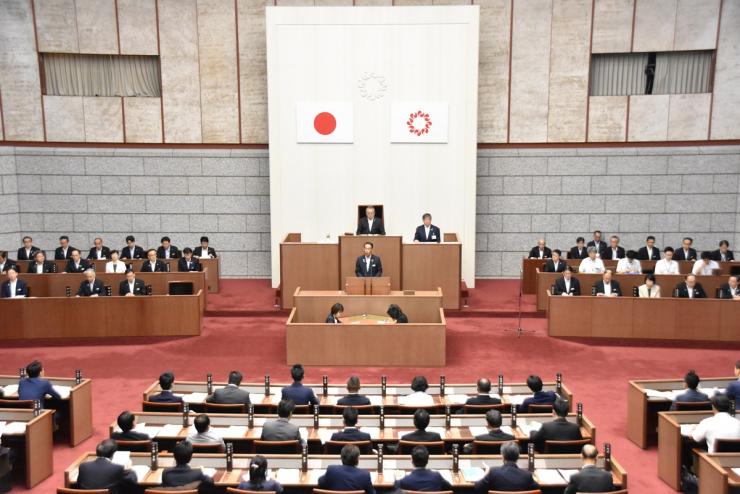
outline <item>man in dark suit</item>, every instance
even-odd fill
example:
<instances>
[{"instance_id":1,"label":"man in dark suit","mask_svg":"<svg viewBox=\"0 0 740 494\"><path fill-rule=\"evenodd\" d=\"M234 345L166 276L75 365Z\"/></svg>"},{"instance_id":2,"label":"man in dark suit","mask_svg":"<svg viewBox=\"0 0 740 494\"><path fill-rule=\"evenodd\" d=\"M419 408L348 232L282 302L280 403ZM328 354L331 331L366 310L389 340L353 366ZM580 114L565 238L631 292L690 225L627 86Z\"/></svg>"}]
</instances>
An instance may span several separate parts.
<instances>
[{"instance_id":1,"label":"man in dark suit","mask_svg":"<svg viewBox=\"0 0 740 494\"><path fill-rule=\"evenodd\" d=\"M519 455L519 447L516 442L512 441L502 444L501 453L504 462L501 467L493 468L489 468L482 478L475 483L475 494L486 494L489 490L502 491L526 491L538 489L539 485L534 480L532 474L528 470L519 468L517 462Z\"/></svg>"},{"instance_id":2,"label":"man in dark suit","mask_svg":"<svg viewBox=\"0 0 740 494\"><path fill-rule=\"evenodd\" d=\"M616 260L621 259L625 257L625 249L619 245L619 237L616 235L612 235L610 238L610 243L608 247L603 251L602 258L605 260Z\"/></svg>"},{"instance_id":3,"label":"man in dark suit","mask_svg":"<svg viewBox=\"0 0 740 494\"><path fill-rule=\"evenodd\" d=\"M69 237L65 235L59 237L60 246L55 249L55 260L65 260L71 258L71 254L74 248L69 246Z\"/></svg>"},{"instance_id":4,"label":"man in dark suit","mask_svg":"<svg viewBox=\"0 0 740 494\"><path fill-rule=\"evenodd\" d=\"M640 248L638 251L637 260L660 260L660 249L655 246L655 237L651 235L646 238L646 246Z\"/></svg>"},{"instance_id":5,"label":"man in dark suit","mask_svg":"<svg viewBox=\"0 0 740 494\"><path fill-rule=\"evenodd\" d=\"M597 296L608 296L615 297L622 296L620 285L617 281L613 279L613 274L611 269L606 269L602 276L602 279L594 283L593 288L594 294Z\"/></svg>"},{"instance_id":6,"label":"man in dark suit","mask_svg":"<svg viewBox=\"0 0 740 494\"><path fill-rule=\"evenodd\" d=\"M176 463L176 467L165 468L162 474L162 487L181 487L186 486L195 488L196 485L212 486L213 482L211 478L204 474L202 469L198 468L192 469L189 464L192 458L193 452L193 446L189 441L185 440L177 443L174 448L173 453Z\"/></svg>"},{"instance_id":7,"label":"man in dark suit","mask_svg":"<svg viewBox=\"0 0 740 494\"><path fill-rule=\"evenodd\" d=\"M150 439L146 433L138 432L133 429L136 427L136 418L134 414L129 411L124 411L117 417L117 425L121 432L115 431L111 434L111 439L115 440L134 441L141 441Z\"/></svg>"},{"instance_id":8,"label":"man in dark suit","mask_svg":"<svg viewBox=\"0 0 740 494\"><path fill-rule=\"evenodd\" d=\"M598 255L603 258L603 255L607 248L607 244L602 239L602 232L599 230L595 230L593 233L593 240L588 242L587 247L591 247L591 246L595 247Z\"/></svg>"},{"instance_id":9,"label":"man in dark suit","mask_svg":"<svg viewBox=\"0 0 740 494\"><path fill-rule=\"evenodd\" d=\"M573 422L569 422L567 419L569 405L567 400L558 397L553 404L553 415L557 418L549 422L545 422L539 430L531 435L530 441L534 443L538 452L544 452L545 441L552 440L578 440L583 439L579 425Z\"/></svg>"},{"instance_id":10,"label":"man in dark suit","mask_svg":"<svg viewBox=\"0 0 740 494\"><path fill-rule=\"evenodd\" d=\"M175 396L171 390L175 380L175 376L172 372L168 371L161 374L159 378L159 384L161 391L160 393L148 396L148 401L162 403L178 403L182 402L182 398L179 396Z\"/></svg>"},{"instance_id":11,"label":"man in dark suit","mask_svg":"<svg viewBox=\"0 0 740 494\"><path fill-rule=\"evenodd\" d=\"M676 410L676 403L693 402L709 402L710 400L709 396L697 390L700 381L699 377L694 370L690 370L684 377L684 387L686 391L675 398L671 405L670 410Z\"/></svg>"},{"instance_id":12,"label":"man in dark suit","mask_svg":"<svg viewBox=\"0 0 740 494\"><path fill-rule=\"evenodd\" d=\"M719 294L721 299L740 299L740 290L739 277L735 275L728 277L728 283L723 284L720 286L720 290Z\"/></svg>"},{"instance_id":13,"label":"man in dark suit","mask_svg":"<svg viewBox=\"0 0 740 494\"><path fill-rule=\"evenodd\" d=\"M691 237L685 237L682 241L682 247L675 250L673 260L678 261L697 261L697 251L692 248L693 240Z\"/></svg>"},{"instance_id":14,"label":"man in dark suit","mask_svg":"<svg viewBox=\"0 0 740 494\"><path fill-rule=\"evenodd\" d=\"M86 278L80 285L76 295L78 297L90 297L107 296L106 288L101 281L96 279L96 275L95 271L91 269L87 269L84 273Z\"/></svg>"},{"instance_id":15,"label":"man in dark suit","mask_svg":"<svg viewBox=\"0 0 740 494\"><path fill-rule=\"evenodd\" d=\"M561 258L561 251L558 249L553 249L552 252L552 258L547 260L544 268L544 272L563 272L567 266L565 262Z\"/></svg>"},{"instance_id":16,"label":"man in dark suit","mask_svg":"<svg viewBox=\"0 0 740 494\"><path fill-rule=\"evenodd\" d=\"M500 404L501 400L498 398L490 396L491 388L491 381L486 378L480 378L477 382L477 395L467 399L465 404L470 405L493 405Z\"/></svg>"},{"instance_id":17,"label":"man in dark suit","mask_svg":"<svg viewBox=\"0 0 740 494\"><path fill-rule=\"evenodd\" d=\"M217 256L215 249L209 246L209 238L206 236L202 236L200 239L201 244L193 249L193 254L196 259L205 258L216 258Z\"/></svg>"},{"instance_id":18,"label":"man in dark suit","mask_svg":"<svg viewBox=\"0 0 740 494\"><path fill-rule=\"evenodd\" d=\"M580 296L581 294L580 284L578 279L572 276L574 270L571 266L567 266L563 273L563 277L556 280L554 285L555 289L553 295Z\"/></svg>"},{"instance_id":19,"label":"man in dark suit","mask_svg":"<svg viewBox=\"0 0 740 494\"><path fill-rule=\"evenodd\" d=\"M338 400L336 405L345 406L362 406L371 404L370 400L365 396L358 394L361 386L359 377L353 375L348 378L346 387L348 392L348 394Z\"/></svg>"},{"instance_id":20,"label":"man in dark suit","mask_svg":"<svg viewBox=\"0 0 740 494\"><path fill-rule=\"evenodd\" d=\"M143 280L136 279L135 274L131 269L126 272L126 279L121 281L119 285L119 296L142 296L147 295L147 292L145 284Z\"/></svg>"},{"instance_id":21,"label":"man in dark suit","mask_svg":"<svg viewBox=\"0 0 740 494\"><path fill-rule=\"evenodd\" d=\"M395 487L404 491L431 492L452 491L452 486L439 472L432 470L426 468L429 458L429 453L426 447L422 446L415 446L412 450L411 455L414 468L410 473L401 479L396 481Z\"/></svg>"},{"instance_id":22,"label":"man in dark suit","mask_svg":"<svg viewBox=\"0 0 740 494\"><path fill-rule=\"evenodd\" d=\"M44 400L47 395L56 399L61 399L60 395L53 387L50 381L43 378L44 374L44 370L41 361L35 360L26 366L26 377L19 380L18 395L18 400L40 401L43 407Z\"/></svg>"},{"instance_id":23,"label":"man in dark suit","mask_svg":"<svg viewBox=\"0 0 740 494\"><path fill-rule=\"evenodd\" d=\"M432 217L430 213L425 213L423 216L423 224L417 227L414 236L414 242L418 243L432 242L441 243L441 234L439 228L431 224Z\"/></svg>"},{"instance_id":24,"label":"man in dark suit","mask_svg":"<svg viewBox=\"0 0 740 494\"><path fill-rule=\"evenodd\" d=\"M90 250L87 259L94 260L99 260L110 259L111 255L110 249L103 245L103 241L101 237L94 238L94 246Z\"/></svg>"},{"instance_id":25,"label":"man in dark suit","mask_svg":"<svg viewBox=\"0 0 740 494\"><path fill-rule=\"evenodd\" d=\"M141 268L141 272L168 272L167 264L157 258L157 252L153 249L147 250L147 260L143 263Z\"/></svg>"},{"instance_id":26,"label":"man in dark suit","mask_svg":"<svg viewBox=\"0 0 740 494\"><path fill-rule=\"evenodd\" d=\"M132 235L128 235L126 238L126 246L121 250L120 259L141 259L145 258L145 252L143 248L136 245L135 241L135 237Z\"/></svg>"},{"instance_id":27,"label":"man in dark suit","mask_svg":"<svg viewBox=\"0 0 740 494\"><path fill-rule=\"evenodd\" d=\"M364 255L359 257L356 262L355 275L358 277L380 277L383 273L382 264L380 258L372 253L374 246L372 242L366 242L364 245Z\"/></svg>"},{"instance_id":28,"label":"man in dark suit","mask_svg":"<svg viewBox=\"0 0 740 494\"><path fill-rule=\"evenodd\" d=\"M332 434L331 441L342 441L346 442L353 441L370 441L371 437L369 433L363 432L358 429L356 425L358 420L358 411L351 407L347 407L343 411L342 415L345 428L341 431Z\"/></svg>"},{"instance_id":29,"label":"man in dark suit","mask_svg":"<svg viewBox=\"0 0 740 494\"><path fill-rule=\"evenodd\" d=\"M67 262L64 273L80 273L85 271L90 268L89 262L81 258L80 251L77 249L72 249L71 251L69 260Z\"/></svg>"},{"instance_id":30,"label":"man in dark suit","mask_svg":"<svg viewBox=\"0 0 740 494\"><path fill-rule=\"evenodd\" d=\"M684 282L679 283L676 287L677 292L676 296L679 298L706 298L706 294L701 284L696 281L696 276L692 274L686 275L686 277Z\"/></svg>"},{"instance_id":31,"label":"man in dark suit","mask_svg":"<svg viewBox=\"0 0 740 494\"><path fill-rule=\"evenodd\" d=\"M0 251L0 274L5 274L9 268L17 266L14 260L8 258L8 251ZM15 271L18 271L17 267Z\"/></svg>"},{"instance_id":32,"label":"man in dark suit","mask_svg":"<svg viewBox=\"0 0 740 494\"><path fill-rule=\"evenodd\" d=\"M161 237L161 245L157 249L156 254L158 259L171 259L180 258L181 256L179 249L175 246L171 244L170 238L167 236Z\"/></svg>"},{"instance_id":33,"label":"man in dark suit","mask_svg":"<svg viewBox=\"0 0 740 494\"><path fill-rule=\"evenodd\" d=\"M293 381L292 385L282 388L282 399L290 399L297 405L303 405L307 404L314 405L319 403L319 402L312 389L308 387L303 386L302 382L305 372L303 366L300 364L294 364L291 369L291 374Z\"/></svg>"},{"instance_id":34,"label":"man in dark suit","mask_svg":"<svg viewBox=\"0 0 740 494\"><path fill-rule=\"evenodd\" d=\"M358 226L356 232L357 235L365 235L372 234L385 235L383 220L375 217L375 208L369 205L366 209L366 215L359 220Z\"/></svg>"},{"instance_id":35,"label":"man in dark suit","mask_svg":"<svg viewBox=\"0 0 740 494\"><path fill-rule=\"evenodd\" d=\"M111 493L126 492L135 489L137 478L135 472L125 468L121 465L112 463L111 459L117 450L117 444L112 440L108 439L103 441L96 447L96 460L81 463L79 467L76 488L85 490L98 489L109 489Z\"/></svg>"},{"instance_id":36,"label":"man in dark suit","mask_svg":"<svg viewBox=\"0 0 740 494\"><path fill-rule=\"evenodd\" d=\"M357 446L349 444L343 447L341 451L341 457L342 465L329 465L325 474L318 479L318 488L323 489L337 491L347 491L364 490L366 494L375 494L375 490L372 484L370 473L366 470L358 468L360 452Z\"/></svg>"},{"instance_id":37,"label":"man in dark suit","mask_svg":"<svg viewBox=\"0 0 740 494\"><path fill-rule=\"evenodd\" d=\"M558 396L554 391L542 391L543 387L543 383L540 377L536 375L530 375L527 379L527 387L533 392L533 396L525 399L517 408L519 413L529 413L529 405L545 405L554 403Z\"/></svg>"},{"instance_id":38,"label":"man in dark suit","mask_svg":"<svg viewBox=\"0 0 740 494\"><path fill-rule=\"evenodd\" d=\"M598 451L596 447L592 444L588 444L583 446L581 455L583 460L583 466L579 472L571 475L569 482L563 494L572 494L593 492L593 493L614 491L616 489L613 483L611 472L605 470L597 467Z\"/></svg>"},{"instance_id":39,"label":"man in dark suit","mask_svg":"<svg viewBox=\"0 0 740 494\"><path fill-rule=\"evenodd\" d=\"M569 252L568 259L583 259L588 257L587 248L585 245L585 239L582 237L577 237L576 243L577 242L576 246L572 247Z\"/></svg>"},{"instance_id":40,"label":"man in dark suit","mask_svg":"<svg viewBox=\"0 0 740 494\"><path fill-rule=\"evenodd\" d=\"M719 243L719 249L713 252L712 255L713 260L720 262L729 262L734 261L734 256L733 252L729 248L729 242L726 240L721 240Z\"/></svg>"},{"instance_id":41,"label":"man in dark suit","mask_svg":"<svg viewBox=\"0 0 740 494\"><path fill-rule=\"evenodd\" d=\"M28 264L28 273L35 273L39 274L46 273L55 273L55 264L47 260L44 252L40 250L36 250L34 254L34 261Z\"/></svg>"},{"instance_id":42,"label":"man in dark suit","mask_svg":"<svg viewBox=\"0 0 740 494\"><path fill-rule=\"evenodd\" d=\"M440 435L436 432L425 431L430 422L430 416L428 411L424 409L417 409L414 414L413 418L413 422L416 429L415 431L405 434L400 439L405 441L422 442L437 442L442 440Z\"/></svg>"},{"instance_id":43,"label":"man in dark suit","mask_svg":"<svg viewBox=\"0 0 740 494\"><path fill-rule=\"evenodd\" d=\"M491 442L506 441L512 441L516 438L514 436L501 430L502 418L500 411L496 410L488 410L485 415L487 424L487 433L476 435L474 439L477 441ZM463 449L464 453L468 454L472 453L473 446L472 442L464 445Z\"/></svg>"},{"instance_id":44,"label":"man in dark suit","mask_svg":"<svg viewBox=\"0 0 740 494\"><path fill-rule=\"evenodd\" d=\"M282 399L279 403L277 409L278 419L271 421L265 421L261 435L261 440L272 441L278 441L297 440L302 443L304 442L300 434L300 430L298 426L290 422L291 417L295 407L295 403L289 399Z\"/></svg>"},{"instance_id":45,"label":"man in dark suit","mask_svg":"<svg viewBox=\"0 0 740 494\"><path fill-rule=\"evenodd\" d=\"M26 283L24 280L17 278L18 274L14 266L10 266L7 272L7 279L0 288L0 298L9 298L28 297L28 288Z\"/></svg>"},{"instance_id":46,"label":"man in dark suit","mask_svg":"<svg viewBox=\"0 0 740 494\"><path fill-rule=\"evenodd\" d=\"M201 265L198 260L193 258L193 254L192 250L188 246L182 250L183 257L178 260L178 272L189 272L193 271L196 272L201 271Z\"/></svg>"},{"instance_id":47,"label":"man in dark suit","mask_svg":"<svg viewBox=\"0 0 740 494\"><path fill-rule=\"evenodd\" d=\"M248 391L239 387L242 381L243 377L242 373L236 370L232 370L229 374L227 387L216 389L212 395L208 397L206 401L209 403L224 404L238 404L246 406L250 405L250 396Z\"/></svg>"},{"instance_id":48,"label":"man in dark suit","mask_svg":"<svg viewBox=\"0 0 740 494\"><path fill-rule=\"evenodd\" d=\"M35 259L35 254L41 250L32 244L32 238L29 236L24 236L22 240L23 246L17 250L17 260L27 260L29 261Z\"/></svg>"},{"instance_id":49,"label":"man in dark suit","mask_svg":"<svg viewBox=\"0 0 740 494\"><path fill-rule=\"evenodd\" d=\"M530 250L529 255L529 259L548 259L552 257L552 253L551 249L547 247L544 239L539 239L537 245Z\"/></svg>"}]
</instances>

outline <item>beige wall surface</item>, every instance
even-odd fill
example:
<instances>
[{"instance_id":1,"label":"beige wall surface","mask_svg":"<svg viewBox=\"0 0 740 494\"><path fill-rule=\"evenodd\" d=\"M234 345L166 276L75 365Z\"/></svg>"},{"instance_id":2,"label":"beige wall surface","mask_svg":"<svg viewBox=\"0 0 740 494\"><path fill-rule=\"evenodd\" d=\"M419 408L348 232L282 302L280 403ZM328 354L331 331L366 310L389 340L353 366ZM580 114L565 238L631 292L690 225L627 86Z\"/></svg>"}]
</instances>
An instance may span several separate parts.
<instances>
[{"instance_id":1,"label":"beige wall surface","mask_svg":"<svg viewBox=\"0 0 740 494\"><path fill-rule=\"evenodd\" d=\"M186 0L3 0L0 4L0 141L227 144L268 144L265 32L265 5L325 7L357 5L398 6L480 5L481 15L479 56L478 143L542 143L691 141L740 139L740 12L740 0L466 0ZM717 49L713 94L619 97L588 97L590 53L690 50ZM37 54L41 52L161 56L162 97L93 102L74 97L61 101L56 97L43 96Z\"/></svg>"}]
</instances>

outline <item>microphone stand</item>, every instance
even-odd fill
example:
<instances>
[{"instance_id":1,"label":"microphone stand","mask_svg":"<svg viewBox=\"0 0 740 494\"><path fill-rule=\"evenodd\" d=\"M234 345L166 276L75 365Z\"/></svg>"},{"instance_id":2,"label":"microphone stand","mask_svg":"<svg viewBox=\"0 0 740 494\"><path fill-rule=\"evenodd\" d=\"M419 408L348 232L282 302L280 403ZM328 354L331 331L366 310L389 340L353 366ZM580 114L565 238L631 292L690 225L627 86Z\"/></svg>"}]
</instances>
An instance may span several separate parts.
<instances>
[{"instance_id":1,"label":"microphone stand","mask_svg":"<svg viewBox=\"0 0 740 494\"><path fill-rule=\"evenodd\" d=\"M523 270L520 266L519 290L518 297L518 323L516 328L509 328L504 330L504 332L509 332L516 333L517 338L521 338L522 334L530 333L534 334L536 332L533 330L529 330L523 329L521 324L522 318L522 306L523 274Z\"/></svg>"}]
</instances>

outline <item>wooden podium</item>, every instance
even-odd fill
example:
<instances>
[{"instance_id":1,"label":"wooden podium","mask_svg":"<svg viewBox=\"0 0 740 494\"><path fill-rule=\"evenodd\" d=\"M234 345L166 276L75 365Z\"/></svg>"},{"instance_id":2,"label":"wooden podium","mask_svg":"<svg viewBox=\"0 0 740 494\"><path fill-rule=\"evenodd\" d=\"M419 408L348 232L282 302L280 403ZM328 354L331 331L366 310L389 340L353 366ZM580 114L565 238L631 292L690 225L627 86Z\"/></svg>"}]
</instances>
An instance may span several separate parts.
<instances>
[{"instance_id":1,"label":"wooden podium","mask_svg":"<svg viewBox=\"0 0 740 494\"><path fill-rule=\"evenodd\" d=\"M390 278L391 284L391 290L401 290L401 236L357 235L343 235L339 237L340 280L355 276L355 269L357 258L363 254L364 243L369 242L374 244L373 254L380 257L383 269L383 275ZM302 288L307 289L302 284Z\"/></svg>"},{"instance_id":2,"label":"wooden podium","mask_svg":"<svg viewBox=\"0 0 740 494\"><path fill-rule=\"evenodd\" d=\"M388 295L391 291L391 283L389 277L347 277L345 280L344 290L347 295Z\"/></svg>"}]
</instances>

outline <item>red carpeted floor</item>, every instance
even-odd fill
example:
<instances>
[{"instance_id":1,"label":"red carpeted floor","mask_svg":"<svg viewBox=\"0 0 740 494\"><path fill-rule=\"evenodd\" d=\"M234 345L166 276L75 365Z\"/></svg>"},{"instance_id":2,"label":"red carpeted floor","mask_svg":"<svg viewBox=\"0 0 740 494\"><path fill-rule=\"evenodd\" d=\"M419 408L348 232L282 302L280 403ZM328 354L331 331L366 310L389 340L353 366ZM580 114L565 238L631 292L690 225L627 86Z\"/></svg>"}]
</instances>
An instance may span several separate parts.
<instances>
[{"instance_id":1,"label":"red carpeted floor","mask_svg":"<svg viewBox=\"0 0 740 494\"><path fill-rule=\"evenodd\" d=\"M331 381L342 381L351 373L356 373L366 382L377 381L384 373L393 382L407 382L419 372L434 381L443 373L449 382L472 381L479 376L495 377L501 371L508 381L523 382L531 372L552 380L556 372L562 372L565 384L574 392L577 401L583 402L585 413L597 425L597 443L611 442L615 456L628 471L630 492L634 494L674 492L657 478L657 455L655 449L642 451L625 438L627 380L632 379L677 377L693 367L701 375L711 376L726 375L732 371L740 346L698 350L686 345L655 344L646 346L577 342L549 338L546 334L546 320L541 318L523 319L522 327L535 331L519 338L503 330L517 326L516 318L486 317L464 312L448 319L447 364L446 368L382 368L310 367L307 372L307 380L319 381L322 374L328 374ZM231 369L240 369L248 381L261 381L266 372L276 381L289 379L284 347L284 314L279 312L272 317L209 317L204 320L204 330L202 336L164 341L146 341L76 342L75 346L59 344L46 346L26 345L0 348L0 374L16 373L18 367L35 358L43 360L49 375L73 375L74 368L81 368L85 375L94 379L94 437L73 449L61 443L55 446L55 475L33 490L39 493L50 493L63 484L63 470L84 452L93 450L98 441L107 436L108 426L122 409L140 410L141 392L164 370L173 370L179 379L204 380L206 372L213 372L216 380L223 380ZM265 281L225 280L222 294L209 297L209 309L252 311L272 310L272 291ZM470 296L470 310L502 310L496 299L504 300L509 310L516 307L516 284L508 281L485 281Z\"/></svg>"}]
</instances>

